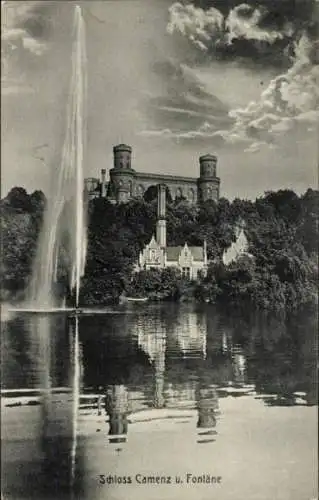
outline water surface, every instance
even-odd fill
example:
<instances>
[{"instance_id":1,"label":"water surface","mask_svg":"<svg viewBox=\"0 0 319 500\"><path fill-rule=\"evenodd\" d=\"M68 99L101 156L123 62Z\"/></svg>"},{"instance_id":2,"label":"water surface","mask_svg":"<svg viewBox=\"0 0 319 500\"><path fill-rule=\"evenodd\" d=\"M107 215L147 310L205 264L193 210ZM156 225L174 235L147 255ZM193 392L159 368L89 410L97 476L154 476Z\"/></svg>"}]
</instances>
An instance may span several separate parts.
<instances>
[{"instance_id":1,"label":"water surface","mask_svg":"<svg viewBox=\"0 0 319 500\"><path fill-rule=\"evenodd\" d=\"M288 319L262 315L243 315L230 310L222 312L211 306L164 304L133 304L100 314L87 314L77 318L63 314L16 314L2 325L2 489L5 498L24 499L30 498L43 499L73 498L80 499L221 499L307 500L316 497L317 370L315 316L310 314Z\"/></svg>"}]
</instances>

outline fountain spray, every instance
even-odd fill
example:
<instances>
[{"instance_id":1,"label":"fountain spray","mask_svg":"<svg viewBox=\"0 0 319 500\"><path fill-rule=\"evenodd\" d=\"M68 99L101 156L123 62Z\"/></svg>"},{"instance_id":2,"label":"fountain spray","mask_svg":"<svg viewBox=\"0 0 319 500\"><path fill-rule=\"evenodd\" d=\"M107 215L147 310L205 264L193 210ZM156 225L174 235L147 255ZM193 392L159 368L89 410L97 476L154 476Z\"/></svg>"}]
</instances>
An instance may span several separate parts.
<instances>
[{"instance_id":1,"label":"fountain spray","mask_svg":"<svg viewBox=\"0 0 319 500\"><path fill-rule=\"evenodd\" d=\"M66 246L68 275L70 290L75 293L75 307L79 307L80 282L84 272L86 257L87 240L86 227L86 215L84 195L84 176L83 172L85 151L87 71L87 63L85 45L85 26L81 8L77 5L74 11L72 56L71 75L67 106L64 144L62 150L62 155L57 176L55 171L51 182L52 189L49 197L37 255L35 263L30 295L32 307L43 308L57 307L54 291L54 283L57 279L59 262L61 262L61 248Z\"/></svg>"}]
</instances>

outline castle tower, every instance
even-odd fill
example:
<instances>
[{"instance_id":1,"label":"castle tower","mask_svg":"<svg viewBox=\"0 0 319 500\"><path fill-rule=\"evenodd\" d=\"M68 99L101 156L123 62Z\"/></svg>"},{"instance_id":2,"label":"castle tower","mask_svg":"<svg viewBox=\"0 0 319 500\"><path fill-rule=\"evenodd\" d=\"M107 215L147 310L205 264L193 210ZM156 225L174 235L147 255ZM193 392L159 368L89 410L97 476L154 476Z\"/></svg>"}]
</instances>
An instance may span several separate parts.
<instances>
[{"instance_id":1,"label":"castle tower","mask_svg":"<svg viewBox=\"0 0 319 500\"><path fill-rule=\"evenodd\" d=\"M198 415L197 428L202 429L206 429L210 428L212 429L216 427L217 418L217 411L219 407L217 390L214 388L199 388L198 395L197 407L198 411Z\"/></svg>"},{"instance_id":2,"label":"castle tower","mask_svg":"<svg viewBox=\"0 0 319 500\"><path fill-rule=\"evenodd\" d=\"M199 158L200 168L200 176L197 181L198 187L198 202L204 202L210 199L216 202L218 201L219 197L220 180L216 174L217 160L217 156L208 154L202 156Z\"/></svg>"},{"instance_id":3,"label":"castle tower","mask_svg":"<svg viewBox=\"0 0 319 500\"><path fill-rule=\"evenodd\" d=\"M156 238L157 242L162 248L166 248L166 186L163 184L158 184L158 204L157 215L156 234Z\"/></svg>"},{"instance_id":4,"label":"castle tower","mask_svg":"<svg viewBox=\"0 0 319 500\"><path fill-rule=\"evenodd\" d=\"M128 392L126 386L122 385L112 385L108 387L105 400L105 408L109 418L109 430L110 442L117 443L126 442L126 435L128 432L128 422L127 418L129 405L128 400Z\"/></svg>"},{"instance_id":5,"label":"castle tower","mask_svg":"<svg viewBox=\"0 0 319 500\"><path fill-rule=\"evenodd\" d=\"M135 185L135 171L132 169L131 164L132 149L129 145L121 144L113 147L114 165L110 172L110 179L111 189L118 203L126 203L133 197Z\"/></svg>"}]
</instances>

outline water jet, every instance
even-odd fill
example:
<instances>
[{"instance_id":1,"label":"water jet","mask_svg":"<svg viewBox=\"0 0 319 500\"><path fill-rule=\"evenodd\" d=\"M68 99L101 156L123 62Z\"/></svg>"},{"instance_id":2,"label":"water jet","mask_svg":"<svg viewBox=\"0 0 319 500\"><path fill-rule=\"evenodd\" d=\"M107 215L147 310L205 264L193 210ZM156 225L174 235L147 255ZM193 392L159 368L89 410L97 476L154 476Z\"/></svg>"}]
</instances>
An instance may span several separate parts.
<instances>
[{"instance_id":1,"label":"water jet","mask_svg":"<svg viewBox=\"0 0 319 500\"><path fill-rule=\"evenodd\" d=\"M29 291L29 300L25 309L35 312L54 312L58 309L67 310L63 307L63 300L59 300L55 295L54 289L62 259L62 251L68 255L64 259L69 279L69 289L74 295L74 307L69 309L77 311L79 306L80 284L84 272L86 256L87 239L86 230L86 211L84 195L84 165L85 151L86 109L87 65L85 45L85 26L80 6L76 5L74 11L72 52L71 57L72 62L67 107L65 129L65 136L58 173L53 169L51 191L48 197L48 202L36 257L31 285Z\"/></svg>"}]
</instances>

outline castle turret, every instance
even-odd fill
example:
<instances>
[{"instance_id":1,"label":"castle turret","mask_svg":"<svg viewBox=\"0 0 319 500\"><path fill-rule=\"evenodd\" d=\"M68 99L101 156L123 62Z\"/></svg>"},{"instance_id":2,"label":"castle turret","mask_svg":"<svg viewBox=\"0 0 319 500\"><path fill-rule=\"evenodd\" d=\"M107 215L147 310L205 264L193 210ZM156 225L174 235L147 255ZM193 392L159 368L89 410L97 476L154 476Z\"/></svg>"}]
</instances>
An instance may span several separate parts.
<instances>
[{"instance_id":1,"label":"castle turret","mask_svg":"<svg viewBox=\"0 0 319 500\"><path fill-rule=\"evenodd\" d=\"M216 174L217 160L217 156L208 154L202 156L199 158L200 168L200 176L197 181L198 185L198 198L200 202L204 202L211 199L217 202L219 198L219 194L220 180Z\"/></svg>"},{"instance_id":2,"label":"castle turret","mask_svg":"<svg viewBox=\"0 0 319 500\"><path fill-rule=\"evenodd\" d=\"M117 443L126 442L126 435L128 432L128 422L127 418L129 405L128 400L128 393L127 388L123 385L113 385L108 387L108 388L105 400L105 408L109 418L109 430L110 442Z\"/></svg>"},{"instance_id":3,"label":"castle turret","mask_svg":"<svg viewBox=\"0 0 319 500\"><path fill-rule=\"evenodd\" d=\"M163 184L158 184L158 206L157 215L156 234L156 238L157 242L161 247L166 248L166 186Z\"/></svg>"},{"instance_id":4,"label":"castle turret","mask_svg":"<svg viewBox=\"0 0 319 500\"><path fill-rule=\"evenodd\" d=\"M206 429L210 428L212 429L216 427L217 418L217 411L219 407L217 390L214 388L200 388L198 394L197 409L198 407L198 415L197 428L202 429Z\"/></svg>"},{"instance_id":5,"label":"castle turret","mask_svg":"<svg viewBox=\"0 0 319 500\"><path fill-rule=\"evenodd\" d=\"M129 200L133 197L135 184L135 172L131 166L131 161L132 149L129 145L121 144L113 147L114 163L113 169L110 170L110 181L112 188L112 190L118 203L130 201Z\"/></svg>"},{"instance_id":6,"label":"castle turret","mask_svg":"<svg viewBox=\"0 0 319 500\"><path fill-rule=\"evenodd\" d=\"M114 163L114 169L131 169L131 161L132 149L130 146L123 144L118 145L113 147Z\"/></svg>"}]
</instances>

